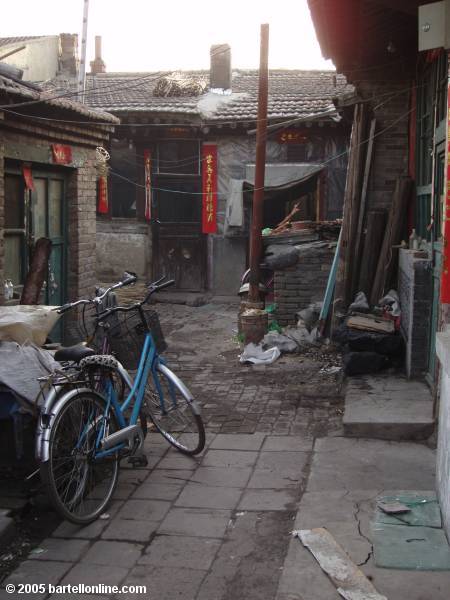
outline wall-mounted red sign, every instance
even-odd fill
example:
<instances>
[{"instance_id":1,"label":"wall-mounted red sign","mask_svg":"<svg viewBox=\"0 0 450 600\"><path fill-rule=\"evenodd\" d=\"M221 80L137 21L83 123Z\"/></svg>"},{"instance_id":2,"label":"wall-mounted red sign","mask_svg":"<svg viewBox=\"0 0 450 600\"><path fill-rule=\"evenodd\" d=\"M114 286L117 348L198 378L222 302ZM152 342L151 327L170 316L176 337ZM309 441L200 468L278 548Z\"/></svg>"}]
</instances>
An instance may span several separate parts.
<instances>
[{"instance_id":1,"label":"wall-mounted red sign","mask_svg":"<svg viewBox=\"0 0 450 600\"><path fill-rule=\"evenodd\" d=\"M97 212L100 214L108 214L109 210L108 196L107 183L107 177L103 175L99 177L98 184L98 207Z\"/></svg>"},{"instance_id":2,"label":"wall-mounted red sign","mask_svg":"<svg viewBox=\"0 0 450 600\"><path fill-rule=\"evenodd\" d=\"M71 146L59 144L51 144L52 151L53 163L58 164L67 165L72 163L72 150Z\"/></svg>"},{"instance_id":3,"label":"wall-mounted red sign","mask_svg":"<svg viewBox=\"0 0 450 600\"><path fill-rule=\"evenodd\" d=\"M147 221L151 221L151 154L150 150L144 150L144 167L145 189L145 218Z\"/></svg>"},{"instance_id":4,"label":"wall-mounted red sign","mask_svg":"<svg viewBox=\"0 0 450 600\"><path fill-rule=\"evenodd\" d=\"M202 233L215 233L217 229L217 146L212 144L204 144L202 147L202 225Z\"/></svg>"},{"instance_id":5,"label":"wall-mounted red sign","mask_svg":"<svg viewBox=\"0 0 450 600\"><path fill-rule=\"evenodd\" d=\"M283 144L300 144L308 142L308 137L305 131L300 130L296 129L286 129L278 133L277 138L278 143Z\"/></svg>"},{"instance_id":6,"label":"wall-mounted red sign","mask_svg":"<svg viewBox=\"0 0 450 600\"><path fill-rule=\"evenodd\" d=\"M448 87L447 100L448 104L447 113L447 141L446 164L446 176L444 200L443 235L443 261L441 279L441 287L440 294L442 304L450 304L450 51L448 54Z\"/></svg>"},{"instance_id":7,"label":"wall-mounted red sign","mask_svg":"<svg viewBox=\"0 0 450 600\"><path fill-rule=\"evenodd\" d=\"M24 176L25 188L28 190L34 191L34 184L31 166L27 165L23 165L22 168L23 178Z\"/></svg>"}]
</instances>

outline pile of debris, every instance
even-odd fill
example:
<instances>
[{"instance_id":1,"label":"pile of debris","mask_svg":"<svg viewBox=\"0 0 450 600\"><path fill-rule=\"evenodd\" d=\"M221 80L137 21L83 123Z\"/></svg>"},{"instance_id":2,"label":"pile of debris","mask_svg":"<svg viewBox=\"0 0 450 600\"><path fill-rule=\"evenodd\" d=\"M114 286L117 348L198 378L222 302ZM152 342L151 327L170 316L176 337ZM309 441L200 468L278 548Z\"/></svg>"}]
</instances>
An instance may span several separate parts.
<instances>
[{"instance_id":1,"label":"pile of debris","mask_svg":"<svg viewBox=\"0 0 450 600\"><path fill-rule=\"evenodd\" d=\"M359 292L349 308L348 314L343 324L336 328L333 335L333 340L344 347L344 372L348 375L370 374L389 367L400 367L403 361L404 349L403 337L399 334L401 311L397 291L391 290L380 301L378 305L371 311L364 292Z\"/></svg>"},{"instance_id":2,"label":"pile of debris","mask_svg":"<svg viewBox=\"0 0 450 600\"><path fill-rule=\"evenodd\" d=\"M200 96L206 91L207 85L206 80L202 78L187 75L176 72L160 78L153 91L153 96L158 97L172 97L195 96Z\"/></svg>"}]
</instances>

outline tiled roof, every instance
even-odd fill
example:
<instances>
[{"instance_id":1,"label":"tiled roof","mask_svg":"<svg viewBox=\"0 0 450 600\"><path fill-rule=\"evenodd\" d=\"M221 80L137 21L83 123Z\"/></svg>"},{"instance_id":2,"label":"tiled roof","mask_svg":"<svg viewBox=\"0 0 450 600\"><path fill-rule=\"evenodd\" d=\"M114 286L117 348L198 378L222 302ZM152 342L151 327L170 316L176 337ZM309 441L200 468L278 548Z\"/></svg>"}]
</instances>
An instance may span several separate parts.
<instances>
[{"instance_id":1,"label":"tiled roof","mask_svg":"<svg viewBox=\"0 0 450 600\"><path fill-rule=\"evenodd\" d=\"M258 70L234 70L232 82L232 94L224 95L208 92L200 96L176 97L154 97L153 92L157 80L167 73L107 73L87 76L87 88L86 103L93 108L98 108L118 115L133 112L160 114L175 113L196 116L207 122L254 121L257 115ZM269 74L269 91L268 114L269 119L285 119L302 117L314 119L326 112L324 119L336 117L336 112L332 99L341 95L353 91L353 87L347 83L345 77L332 71L276 70L271 70ZM209 71L189 71L188 75L209 79Z\"/></svg>"},{"instance_id":2,"label":"tiled roof","mask_svg":"<svg viewBox=\"0 0 450 600\"><path fill-rule=\"evenodd\" d=\"M93 109L81 103L65 98L55 98L53 94L36 89L39 86L33 85L29 85L25 82L19 82L0 74L0 93L4 92L15 97L14 102L11 106L11 110L15 112L20 112L22 107L14 107L15 103L40 101L35 106L39 106L40 102L45 105L49 105L57 109L65 110L80 115L90 121L100 121L113 124L119 123L119 119L111 114L95 109Z\"/></svg>"},{"instance_id":3,"label":"tiled roof","mask_svg":"<svg viewBox=\"0 0 450 600\"><path fill-rule=\"evenodd\" d=\"M5 46L7 46L23 42L26 42L44 37L49 37L47 36L23 36L19 37L0 37L0 47Z\"/></svg>"}]
</instances>

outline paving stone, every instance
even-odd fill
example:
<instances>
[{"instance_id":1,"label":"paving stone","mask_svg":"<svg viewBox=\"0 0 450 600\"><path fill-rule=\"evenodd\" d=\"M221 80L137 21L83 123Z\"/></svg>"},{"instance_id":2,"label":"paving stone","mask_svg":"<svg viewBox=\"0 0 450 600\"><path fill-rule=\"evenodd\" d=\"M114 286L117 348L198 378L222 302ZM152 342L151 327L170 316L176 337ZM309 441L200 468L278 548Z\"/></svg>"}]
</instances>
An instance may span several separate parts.
<instances>
[{"instance_id":1,"label":"paving stone","mask_svg":"<svg viewBox=\"0 0 450 600\"><path fill-rule=\"evenodd\" d=\"M31 553L28 557L30 560L51 561L76 562L87 550L90 544L89 540L71 539L66 539L48 538L38 545L39 550L44 550L44 552L36 553Z\"/></svg>"},{"instance_id":2,"label":"paving stone","mask_svg":"<svg viewBox=\"0 0 450 600\"><path fill-rule=\"evenodd\" d=\"M198 468L192 477L191 481L210 486L225 487L245 487L252 473L252 468L242 468L232 467L228 468L222 467L202 467L204 466Z\"/></svg>"},{"instance_id":3,"label":"paving stone","mask_svg":"<svg viewBox=\"0 0 450 600\"><path fill-rule=\"evenodd\" d=\"M417 473L421 474L420 488L425 489L433 489L435 485L435 454L431 449L423 445L409 442L397 442L348 438L333 438L322 438L316 441L311 474L308 481L307 491L320 491L346 489L418 489L417 480Z\"/></svg>"},{"instance_id":4,"label":"paving stone","mask_svg":"<svg viewBox=\"0 0 450 600\"><path fill-rule=\"evenodd\" d=\"M258 489L262 488L269 489L295 489L298 487L302 477L300 473L293 475L280 473L274 470L266 469L255 469L251 477L247 487L251 489Z\"/></svg>"},{"instance_id":5,"label":"paving stone","mask_svg":"<svg viewBox=\"0 0 450 600\"><path fill-rule=\"evenodd\" d=\"M298 492L295 490L286 490L259 489L255 490L247 490L244 494L239 504L238 509L255 511L268 510L272 511L275 510L294 510L296 507L296 503L298 496Z\"/></svg>"},{"instance_id":6,"label":"paving stone","mask_svg":"<svg viewBox=\"0 0 450 600\"><path fill-rule=\"evenodd\" d=\"M151 481L156 483L173 484L183 484L190 480L192 476L192 471L184 470L170 470L156 468L151 474Z\"/></svg>"},{"instance_id":7,"label":"paving stone","mask_svg":"<svg viewBox=\"0 0 450 600\"><path fill-rule=\"evenodd\" d=\"M135 567L130 573L126 580L126 585L146 585L146 594L122 594L116 597L121 600L136 599L140 599L145 598L151 600L155 599L160 600L174 600L177 598L184 600L194 600L205 574L204 570L197 570L181 568L165 567L150 567L147 565Z\"/></svg>"},{"instance_id":8,"label":"paving stone","mask_svg":"<svg viewBox=\"0 0 450 600\"><path fill-rule=\"evenodd\" d=\"M140 557L142 553L143 546L138 544L114 541L96 541L82 558L82 563L90 563L94 565L109 565L111 566L120 565L124 567L130 567L134 565Z\"/></svg>"},{"instance_id":9,"label":"paving stone","mask_svg":"<svg viewBox=\"0 0 450 600\"><path fill-rule=\"evenodd\" d=\"M172 501L176 499L183 487L182 485L170 484L165 484L155 483L150 477L150 480L144 483L137 488L132 497L132 499L144 499L163 500Z\"/></svg>"},{"instance_id":10,"label":"paving stone","mask_svg":"<svg viewBox=\"0 0 450 600\"><path fill-rule=\"evenodd\" d=\"M240 450L251 450L256 451L260 449L264 441L264 436L257 434L248 435L244 434L218 434L210 446L211 449Z\"/></svg>"},{"instance_id":11,"label":"paving stone","mask_svg":"<svg viewBox=\"0 0 450 600\"><path fill-rule=\"evenodd\" d=\"M240 468L251 467L255 464L258 456L258 452L249 451L227 450L208 450L202 461L202 466L211 467L236 467Z\"/></svg>"},{"instance_id":12,"label":"paving stone","mask_svg":"<svg viewBox=\"0 0 450 600\"><path fill-rule=\"evenodd\" d=\"M123 520L132 520L134 519L142 521L148 520L151 521L159 521L163 519L167 513L170 507L170 503L156 500L137 500L131 499L125 503L122 509L118 512L118 517Z\"/></svg>"},{"instance_id":13,"label":"paving stone","mask_svg":"<svg viewBox=\"0 0 450 600\"><path fill-rule=\"evenodd\" d=\"M213 508L224 509L235 509L242 494L242 489L238 488L221 487L207 486L196 483L189 483L175 502L175 506L188 507Z\"/></svg>"},{"instance_id":14,"label":"paving stone","mask_svg":"<svg viewBox=\"0 0 450 600\"><path fill-rule=\"evenodd\" d=\"M56 585L69 570L73 566L69 563L53 561L35 561L27 560L19 565L15 571L1 584L3 588L6 584L13 584L17 587L18 584L51 584ZM14 600L16 598L20 599L28 596L28 594L21 594L17 592L13 594L4 594L4 596ZM38 599L46 597L47 593L43 593L29 594L34 598Z\"/></svg>"},{"instance_id":15,"label":"paving stone","mask_svg":"<svg viewBox=\"0 0 450 600\"><path fill-rule=\"evenodd\" d=\"M266 436L262 449L264 451L308 451L312 449L313 441L312 439L307 440L299 436Z\"/></svg>"},{"instance_id":16,"label":"paving stone","mask_svg":"<svg viewBox=\"0 0 450 600\"><path fill-rule=\"evenodd\" d=\"M160 521L155 521L132 519L123 519L115 518L102 534L101 538L105 540L115 540L148 543L154 533L160 525Z\"/></svg>"},{"instance_id":17,"label":"paving stone","mask_svg":"<svg viewBox=\"0 0 450 600\"><path fill-rule=\"evenodd\" d=\"M309 456L308 452L288 452L284 451L274 452L269 451L267 452L261 452L256 464L256 469L262 469L271 470L280 475L288 476L294 480L301 478L301 475Z\"/></svg>"},{"instance_id":18,"label":"paving stone","mask_svg":"<svg viewBox=\"0 0 450 600\"><path fill-rule=\"evenodd\" d=\"M171 509L158 530L158 534L186 535L187 536L201 537L220 538L224 536L227 527L231 516L231 511L226 510L195 508L180 508L176 507Z\"/></svg>"},{"instance_id":19,"label":"paving stone","mask_svg":"<svg viewBox=\"0 0 450 600\"><path fill-rule=\"evenodd\" d=\"M201 457L197 458L197 457L184 456L178 452L174 451L165 455L158 464L158 468L162 469L189 470L195 470L200 463Z\"/></svg>"},{"instance_id":20,"label":"paving stone","mask_svg":"<svg viewBox=\"0 0 450 600\"><path fill-rule=\"evenodd\" d=\"M220 540L196 537L174 536L165 535L163 536L158 536L154 539L138 562L139 565L149 565L163 567L178 567L194 569L208 570L213 562L215 555L221 544Z\"/></svg>"},{"instance_id":21,"label":"paving stone","mask_svg":"<svg viewBox=\"0 0 450 600\"><path fill-rule=\"evenodd\" d=\"M67 573L61 582L61 585L84 583L86 585L97 585L101 584L108 585L119 585L126 577L129 572L128 568L121 567L116 564L113 569L111 566L97 565L82 562L76 565ZM55 563L47 563L51 564Z\"/></svg>"},{"instance_id":22,"label":"paving stone","mask_svg":"<svg viewBox=\"0 0 450 600\"><path fill-rule=\"evenodd\" d=\"M111 520L103 520L99 519L86 526L81 526L73 524L67 521L65 521L53 532L52 537L63 538L72 538L93 539L99 537L102 532L107 526Z\"/></svg>"}]
</instances>

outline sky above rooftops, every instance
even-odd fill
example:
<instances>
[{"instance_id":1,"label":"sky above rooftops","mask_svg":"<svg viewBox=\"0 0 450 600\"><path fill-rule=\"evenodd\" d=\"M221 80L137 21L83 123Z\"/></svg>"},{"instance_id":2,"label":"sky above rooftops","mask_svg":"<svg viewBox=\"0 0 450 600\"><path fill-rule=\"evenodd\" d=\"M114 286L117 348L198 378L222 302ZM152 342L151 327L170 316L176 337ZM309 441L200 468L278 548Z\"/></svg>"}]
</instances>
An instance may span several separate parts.
<instances>
[{"instance_id":1,"label":"sky above rooftops","mask_svg":"<svg viewBox=\"0 0 450 600\"><path fill-rule=\"evenodd\" d=\"M108 71L146 71L209 68L209 46L218 43L230 43L232 50L232 65L237 68L257 68L259 60L259 32L261 23L270 23L270 41L269 64L271 68L302 69L331 69L334 65L322 58L306 0L189 0L167 0L163 1L139 0L90 0L87 63L94 58L94 36L102 35L102 56ZM2 6L2 36L51 35L62 33L79 33L80 41L84 0L16 0Z\"/></svg>"}]
</instances>

